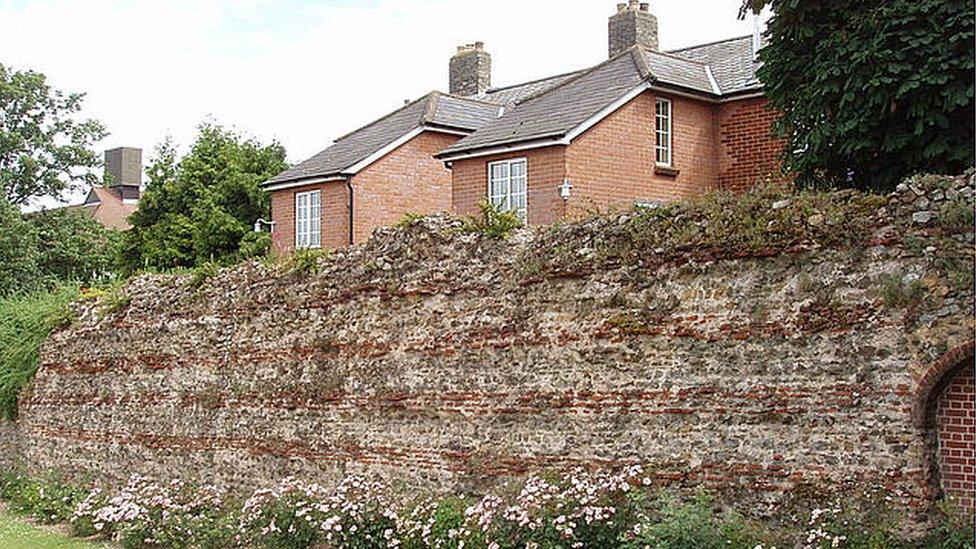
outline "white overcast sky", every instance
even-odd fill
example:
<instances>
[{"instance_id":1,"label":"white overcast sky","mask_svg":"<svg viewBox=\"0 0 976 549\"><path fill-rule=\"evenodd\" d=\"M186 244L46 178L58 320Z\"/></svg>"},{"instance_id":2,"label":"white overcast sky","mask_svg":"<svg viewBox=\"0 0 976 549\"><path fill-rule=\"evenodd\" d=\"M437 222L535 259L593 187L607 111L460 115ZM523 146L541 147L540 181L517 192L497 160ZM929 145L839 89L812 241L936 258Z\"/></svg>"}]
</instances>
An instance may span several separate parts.
<instances>
[{"instance_id":1,"label":"white overcast sky","mask_svg":"<svg viewBox=\"0 0 976 549\"><path fill-rule=\"evenodd\" d=\"M98 147L134 146L142 148L147 163L154 147L168 135L185 151L201 121L212 120L264 141L276 139L286 146L290 162L297 162L330 145L331 140L431 90L446 90L448 60L459 44L483 40L493 60L493 85L500 86L581 68L603 61L607 55L607 18L617 9L613 0L0 0L0 63L15 69L31 69L46 74L54 88L87 93L84 114L102 121L111 133ZM737 19L740 0L651 0L651 9L658 17L661 49L671 49L752 33L752 21Z\"/></svg>"}]
</instances>

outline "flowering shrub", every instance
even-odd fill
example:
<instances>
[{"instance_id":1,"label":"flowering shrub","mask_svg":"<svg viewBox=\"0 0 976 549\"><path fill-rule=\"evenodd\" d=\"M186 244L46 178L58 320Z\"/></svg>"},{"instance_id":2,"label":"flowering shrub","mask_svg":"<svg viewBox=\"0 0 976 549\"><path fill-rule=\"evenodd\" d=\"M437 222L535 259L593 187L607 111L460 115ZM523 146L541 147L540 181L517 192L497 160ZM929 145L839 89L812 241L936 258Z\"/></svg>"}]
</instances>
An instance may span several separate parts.
<instances>
[{"instance_id":1,"label":"flowering shrub","mask_svg":"<svg viewBox=\"0 0 976 549\"><path fill-rule=\"evenodd\" d=\"M213 487L192 488L179 481L161 485L148 478L135 475L121 491L108 499L97 488L79 503L71 519L74 531L83 534L94 533L116 541L125 547L198 547L221 546L230 533L223 523L224 502L222 493Z\"/></svg>"},{"instance_id":2,"label":"flowering shrub","mask_svg":"<svg viewBox=\"0 0 976 549\"><path fill-rule=\"evenodd\" d=\"M617 473L578 471L563 478L537 476L473 500L461 496L442 499L427 498L409 502L395 497L382 482L351 475L332 489L288 477L275 487L257 490L241 504L235 504L212 486L197 487L179 482L161 483L136 475L121 489L111 493L96 489L86 493L51 480L34 480L17 473L0 476L0 498L10 502L12 509L50 521L69 521L75 535L99 537L129 547L222 548L245 547L287 548L492 549L648 548L771 549L775 547L832 548L929 547L972 548L972 526L948 520L921 543L899 539L883 493L815 508L801 517L796 528L785 527L773 534L722 508L703 492L688 500L650 491L650 478L637 466Z\"/></svg>"},{"instance_id":3,"label":"flowering shrub","mask_svg":"<svg viewBox=\"0 0 976 549\"><path fill-rule=\"evenodd\" d=\"M256 546L279 548L294 548L309 547L318 543L339 547L364 548L391 546L395 539L397 512L386 499L384 485L358 476L351 476L342 481L331 494L318 484L307 484L290 477L273 489L258 490L245 502L241 511L237 541Z\"/></svg>"}]
</instances>

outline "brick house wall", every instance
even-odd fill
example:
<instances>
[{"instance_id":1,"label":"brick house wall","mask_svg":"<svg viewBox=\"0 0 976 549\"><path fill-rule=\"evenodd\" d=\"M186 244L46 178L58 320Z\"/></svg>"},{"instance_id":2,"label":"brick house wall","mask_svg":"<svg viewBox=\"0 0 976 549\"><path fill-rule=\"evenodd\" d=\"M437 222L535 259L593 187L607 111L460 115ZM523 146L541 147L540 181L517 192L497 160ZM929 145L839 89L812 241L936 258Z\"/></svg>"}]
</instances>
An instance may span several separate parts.
<instances>
[{"instance_id":1,"label":"brick house wall","mask_svg":"<svg viewBox=\"0 0 976 549\"><path fill-rule=\"evenodd\" d=\"M323 248L337 248L348 244L349 238L348 190L345 181L332 181L326 183L286 189L272 192L271 201L272 219L275 223L272 235L272 248L275 253L281 255L294 251L295 243L295 197L297 193L317 190L321 190L321 243Z\"/></svg>"},{"instance_id":2,"label":"brick house wall","mask_svg":"<svg viewBox=\"0 0 976 549\"><path fill-rule=\"evenodd\" d=\"M569 146L556 146L484 157L453 161L453 210L460 215L472 215L487 192L487 165L498 159L527 158L529 224L537 225L613 208L627 209L639 201L664 202L678 200L718 187L745 190L761 178L779 171L782 142L772 138L769 133L776 114L765 109L765 99L749 99L717 105L676 96L660 95L672 101L672 166L679 171L675 176L655 172L655 102L658 95L649 91L638 96L579 136ZM573 186L570 200L565 201L559 197L559 187L564 178L569 178Z\"/></svg>"},{"instance_id":3,"label":"brick house wall","mask_svg":"<svg viewBox=\"0 0 976 549\"><path fill-rule=\"evenodd\" d=\"M679 97L660 95L672 101L672 166L680 171L677 176L655 174L655 103L658 96L651 92L644 92L578 137L567 149L568 175L573 186L570 209L573 215L611 208L629 208L637 201L672 201L703 192L715 181L715 126L714 109L708 104Z\"/></svg>"},{"instance_id":4,"label":"brick house wall","mask_svg":"<svg viewBox=\"0 0 976 549\"><path fill-rule=\"evenodd\" d=\"M738 190L745 190L761 180L781 181L785 178L780 173L782 151L786 141L773 138L771 134L771 128L778 116L776 112L768 109L766 99L759 97L720 104L717 113L717 120L719 137L718 150L718 185L723 188Z\"/></svg>"},{"instance_id":5,"label":"brick house wall","mask_svg":"<svg viewBox=\"0 0 976 549\"><path fill-rule=\"evenodd\" d=\"M941 488L947 500L959 510L970 517L976 515L976 502L974 502L974 490L976 490L976 403L976 382L971 361L963 365L953 377L938 399L936 422L938 437L937 461L940 474Z\"/></svg>"},{"instance_id":6,"label":"brick house wall","mask_svg":"<svg viewBox=\"0 0 976 549\"><path fill-rule=\"evenodd\" d=\"M490 156L454 161L452 169L453 176L452 201L454 212L459 215L473 215L478 213L478 204L486 198L488 186L488 165L493 161L520 158L527 159L527 215L529 224L535 225L553 223L565 217L565 205L559 194L559 187L566 176L566 146L553 146Z\"/></svg>"},{"instance_id":7,"label":"brick house wall","mask_svg":"<svg viewBox=\"0 0 976 549\"><path fill-rule=\"evenodd\" d=\"M352 181L354 193L354 243L366 241L375 229L396 224L406 213L427 214L451 211L451 172L434 155L457 141L461 136L426 131L420 134L355 175Z\"/></svg>"},{"instance_id":8,"label":"brick house wall","mask_svg":"<svg viewBox=\"0 0 976 549\"><path fill-rule=\"evenodd\" d=\"M393 225L407 213L428 214L451 210L451 172L432 156L457 141L460 136L435 132L423 132L364 169L351 178L354 196L353 239L356 244L367 240L376 228ZM349 244L349 191L345 180L273 191L271 195L272 220L276 222L273 234L273 252L286 255L295 249L295 194L317 189L322 191L321 231L323 248L338 248Z\"/></svg>"}]
</instances>

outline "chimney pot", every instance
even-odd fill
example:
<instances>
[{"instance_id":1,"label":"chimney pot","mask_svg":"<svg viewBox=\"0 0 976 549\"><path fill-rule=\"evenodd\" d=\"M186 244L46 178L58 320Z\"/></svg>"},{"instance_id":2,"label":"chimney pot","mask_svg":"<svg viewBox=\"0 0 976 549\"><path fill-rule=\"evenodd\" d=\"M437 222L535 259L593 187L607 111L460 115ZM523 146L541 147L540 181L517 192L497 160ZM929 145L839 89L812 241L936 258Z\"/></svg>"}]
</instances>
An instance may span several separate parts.
<instances>
[{"instance_id":1,"label":"chimney pot","mask_svg":"<svg viewBox=\"0 0 976 549\"><path fill-rule=\"evenodd\" d=\"M653 51L658 51L658 24L656 16L650 11L648 2L641 2L637 0L630 0L629 4L618 4L618 12L609 18L608 31L608 48L610 57L614 57L628 50L635 45L639 45L646 49Z\"/></svg>"}]
</instances>

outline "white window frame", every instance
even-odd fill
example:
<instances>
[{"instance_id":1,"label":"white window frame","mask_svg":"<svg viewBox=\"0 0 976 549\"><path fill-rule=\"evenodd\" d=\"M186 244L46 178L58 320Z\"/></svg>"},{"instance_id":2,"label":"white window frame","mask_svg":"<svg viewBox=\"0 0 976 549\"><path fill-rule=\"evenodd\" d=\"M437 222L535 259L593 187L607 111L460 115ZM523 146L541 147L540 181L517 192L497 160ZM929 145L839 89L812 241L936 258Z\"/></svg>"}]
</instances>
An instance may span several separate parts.
<instances>
[{"instance_id":1,"label":"white window frame","mask_svg":"<svg viewBox=\"0 0 976 549\"><path fill-rule=\"evenodd\" d=\"M321 190L301 192L295 194L295 249L321 248Z\"/></svg>"},{"instance_id":2,"label":"white window frame","mask_svg":"<svg viewBox=\"0 0 976 549\"><path fill-rule=\"evenodd\" d=\"M489 202L497 206L504 211L514 211L524 224L528 222L528 184L527 161L526 157L515 158L490 162L487 165L487 195ZM512 167L517 165L521 167L521 192L512 192ZM504 166L504 175L495 180L493 177L496 166ZM503 188L496 192L492 192L499 187Z\"/></svg>"},{"instance_id":3,"label":"white window frame","mask_svg":"<svg viewBox=\"0 0 976 549\"><path fill-rule=\"evenodd\" d=\"M657 98L655 104L655 164L661 166L671 167L673 163L672 132L673 105L671 100L663 98ZM666 113L661 112L666 105Z\"/></svg>"}]
</instances>

